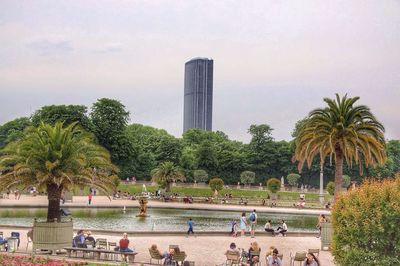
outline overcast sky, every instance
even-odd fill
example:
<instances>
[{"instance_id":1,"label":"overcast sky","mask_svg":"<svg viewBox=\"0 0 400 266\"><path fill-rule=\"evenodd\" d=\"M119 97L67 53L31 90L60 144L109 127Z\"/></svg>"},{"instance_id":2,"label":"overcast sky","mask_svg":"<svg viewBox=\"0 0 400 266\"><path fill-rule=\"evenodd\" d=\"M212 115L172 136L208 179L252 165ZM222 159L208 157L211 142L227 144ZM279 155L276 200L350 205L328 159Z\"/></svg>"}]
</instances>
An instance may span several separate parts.
<instances>
[{"instance_id":1,"label":"overcast sky","mask_svg":"<svg viewBox=\"0 0 400 266\"><path fill-rule=\"evenodd\" d=\"M273 137L278 140L289 138L296 121L306 116L311 109L324 106L322 98L333 97L336 92L361 97L359 103L368 105L386 128L386 139L400 139L400 1L347 1L214 1L98 1L11 1L0 0L0 124L22 116L27 116L42 106L52 104L83 104L90 107L98 98L107 97L120 100L131 113L131 122L162 128L179 138L183 132L183 93L184 63L194 57L206 57L214 59L214 88L213 129L225 132L230 138L247 142L250 138L247 130L251 124L269 124L274 128Z\"/></svg>"}]
</instances>

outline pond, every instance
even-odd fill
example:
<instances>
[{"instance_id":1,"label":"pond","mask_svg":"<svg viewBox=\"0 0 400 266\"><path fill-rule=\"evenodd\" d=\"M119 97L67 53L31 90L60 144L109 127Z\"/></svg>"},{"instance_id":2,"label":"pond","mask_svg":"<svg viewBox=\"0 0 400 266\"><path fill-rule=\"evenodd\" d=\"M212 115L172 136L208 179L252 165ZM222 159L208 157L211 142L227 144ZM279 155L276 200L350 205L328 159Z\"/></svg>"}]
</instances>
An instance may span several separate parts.
<instances>
[{"instance_id":1,"label":"pond","mask_svg":"<svg viewBox=\"0 0 400 266\"><path fill-rule=\"evenodd\" d=\"M74 228L78 229L80 228L114 230L141 231L187 231L187 219L192 218L195 224L194 229L198 231L230 231L230 225L232 220L239 221L241 213L231 211L166 209L148 208L148 218L137 218L138 209L129 209L125 212L120 208L107 209L97 208L71 208L70 211L74 220ZM311 232L315 232L317 217L313 215L304 215L284 214L258 213L258 221L257 230L263 230L263 227L267 220L272 220L273 227L276 228L280 220L285 220L290 231ZM28 208L22 209L0 208L0 225L15 225L32 226L34 217L42 218L46 218L47 209L43 208ZM249 218L249 212L245 215Z\"/></svg>"}]
</instances>

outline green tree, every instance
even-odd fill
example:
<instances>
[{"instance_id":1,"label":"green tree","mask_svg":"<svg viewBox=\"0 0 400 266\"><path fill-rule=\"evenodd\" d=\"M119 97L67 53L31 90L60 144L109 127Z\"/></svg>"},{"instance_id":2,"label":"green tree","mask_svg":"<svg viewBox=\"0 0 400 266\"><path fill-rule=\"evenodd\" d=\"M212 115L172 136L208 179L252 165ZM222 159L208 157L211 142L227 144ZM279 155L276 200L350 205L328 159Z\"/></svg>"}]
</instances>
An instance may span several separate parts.
<instances>
[{"instance_id":1,"label":"green tree","mask_svg":"<svg viewBox=\"0 0 400 266\"><path fill-rule=\"evenodd\" d=\"M266 183L268 190L272 192L273 193L275 193L279 191L281 184L280 180L276 178L271 178L267 180Z\"/></svg>"},{"instance_id":2,"label":"green tree","mask_svg":"<svg viewBox=\"0 0 400 266\"><path fill-rule=\"evenodd\" d=\"M152 171L152 180L158 183L162 186L165 186L166 190L166 192L170 192L172 183L178 181L185 181L185 177L182 172L179 168L175 166L173 162L171 162L167 161L162 163L156 168Z\"/></svg>"},{"instance_id":3,"label":"green tree","mask_svg":"<svg viewBox=\"0 0 400 266\"><path fill-rule=\"evenodd\" d=\"M356 190L341 194L337 199L332 210L333 237L332 252L338 265L347 265L351 266L366 265L400 265L400 174L394 179L387 179L384 181L366 181Z\"/></svg>"},{"instance_id":4,"label":"green tree","mask_svg":"<svg viewBox=\"0 0 400 266\"><path fill-rule=\"evenodd\" d=\"M208 181L208 175L206 171L201 169L200 169L193 171L193 177L195 181L200 182L204 182Z\"/></svg>"},{"instance_id":5,"label":"green tree","mask_svg":"<svg viewBox=\"0 0 400 266\"><path fill-rule=\"evenodd\" d=\"M347 98L347 95L341 98L336 93L336 101L333 99L323 98L329 107L322 109L315 109L309 114L308 121L295 139L296 147L294 158L299 162L298 168L301 170L306 162L310 168L314 158L318 153L320 158L325 158L329 155L332 156L335 162L335 191L340 191L342 186L343 164L344 159L351 166L354 161L359 165L361 173L363 164L367 166L377 164L383 164L386 159L384 135L383 136L384 129L383 125L379 123L368 107L364 105L356 106L354 104L360 97ZM339 194L335 193L335 197Z\"/></svg>"},{"instance_id":6,"label":"green tree","mask_svg":"<svg viewBox=\"0 0 400 266\"><path fill-rule=\"evenodd\" d=\"M294 187L297 187L298 183L299 178L300 180L300 176L299 174L291 173L287 175L287 179L289 184L290 185Z\"/></svg>"},{"instance_id":7,"label":"green tree","mask_svg":"<svg viewBox=\"0 0 400 266\"><path fill-rule=\"evenodd\" d=\"M212 191L218 191L218 192L222 190L224 186L224 181L220 178L213 178L209 181L209 185Z\"/></svg>"},{"instance_id":8,"label":"green tree","mask_svg":"<svg viewBox=\"0 0 400 266\"><path fill-rule=\"evenodd\" d=\"M94 144L92 135L80 130L75 122L64 128L62 122L56 122L54 126L47 124L42 124L36 128L29 128L24 136L21 140L9 144L2 152L0 159L0 187L4 188L36 186L41 190L46 190L48 195L48 207L47 222L60 221L60 201L62 190L71 190L75 185L80 187L86 185L98 188L100 190L107 193L114 189L114 181L110 176L118 170L110 161L109 153L101 146Z\"/></svg>"},{"instance_id":9,"label":"green tree","mask_svg":"<svg viewBox=\"0 0 400 266\"><path fill-rule=\"evenodd\" d=\"M111 154L113 162L117 163L118 165L122 164L130 158L135 155L135 151L124 131L125 131L129 117L129 112L125 110L125 106L116 100L106 98L102 98L93 104L90 116L93 126L93 131L97 138L100 144L109 150Z\"/></svg>"},{"instance_id":10,"label":"green tree","mask_svg":"<svg viewBox=\"0 0 400 266\"><path fill-rule=\"evenodd\" d=\"M326 190L330 195L334 195L335 193L335 183L331 181L329 182L328 182L326 186Z\"/></svg>"},{"instance_id":11,"label":"green tree","mask_svg":"<svg viewBox=\"0 0 400 266\"><path fill-rule=\"evenodd\" d=\"M250 171L243 171L240 176L241 182L242 183L246 185L249 185L254 183L255 182L255 178L256 176L254 172Z\"/></svg>"},{"instance_id":12,"label":"green tree","mask_svg":"<svg viewBox=\"0 0 400 266\"><path fill-rule=\"evenodd\" d=\"M351 180L350 176L346 175L343 175L343 179L342 186L343 188L347 188L350 184Z\"/></svg>"},{"instance_id":13,"label":"green tree","mask_svg":"<svg viewBox=\"0 0 400 266\"><path fill-rule=\"evenodd\" d=\"M72 123L77 122L87 131L91 131L91 125L90 120L87 115L87 107L83 105L48 105L50 106L45 106L36 111L31 117L32 123L36 127L40 125L42 122L48 124L53 125L57 122L63 122L64 126L66 126Z\"/></svg>"},{"instance_id":14,"label":"green tree","mask_svg":"<svg viewBox=\"0 0 400 266\"><path fill-rule=\"evenodd\" d=\"M26 128L32 124L29 118L24 117L20 117L22 118L15 119L4 124L4 125L0 126L0 149L4 147L9 143L15 141L19 139L23 136L23 132Z\"/></svg>"}]
</instances>

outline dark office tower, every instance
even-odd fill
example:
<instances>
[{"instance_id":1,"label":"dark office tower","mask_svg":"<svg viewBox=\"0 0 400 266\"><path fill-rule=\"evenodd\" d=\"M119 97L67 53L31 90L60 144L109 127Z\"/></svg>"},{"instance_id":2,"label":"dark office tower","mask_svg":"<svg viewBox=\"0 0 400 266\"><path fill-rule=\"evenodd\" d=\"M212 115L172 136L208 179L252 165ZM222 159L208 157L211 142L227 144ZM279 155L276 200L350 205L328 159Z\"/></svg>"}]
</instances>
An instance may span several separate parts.
<instances>
[{"instance_id":1,"label":"dark office tower","mask_svg":"<svg viewBox=\"0 0 400 266\"><path fill-rule=\"evenodd\" d=\"M184 98L184 117L183 130L184 132L191 128L197 128L209 131L212 131L212 110L213 88L213 60L205 58L195 58L185 64Z\"/></svg>"}]
</instances>

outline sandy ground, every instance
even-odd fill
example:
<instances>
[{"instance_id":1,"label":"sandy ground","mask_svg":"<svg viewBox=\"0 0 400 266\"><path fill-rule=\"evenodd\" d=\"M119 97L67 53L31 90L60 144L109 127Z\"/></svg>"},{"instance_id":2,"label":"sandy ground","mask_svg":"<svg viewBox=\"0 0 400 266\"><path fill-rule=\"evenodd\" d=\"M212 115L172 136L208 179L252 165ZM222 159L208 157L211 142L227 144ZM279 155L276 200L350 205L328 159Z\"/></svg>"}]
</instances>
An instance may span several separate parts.
<instances>
[{"instance_id":1,"label":"sandy ground","mask_svg":"<svg viewBox=\"0 0 400 266\"><path fill-rule=\"evenodd\" d=\"M130 235L129 238L131 243L130 246L135 248L138 253L135 260L137 262L144 262L148 263L150 259L148 248L153 244L157 244L161 251L167 251L170 244L179 245L180 249L186 252L188 261L195 261L195 266L208 266L220 264L225 261L224 253L229 246L231 242L235 242L238 247L248 249L252 241L257 241L262 249L262 265L266 265L265 258L265 253L271 245L275 246L283 256L283 265L290 265L290 254L299 251L307 251L308 248L320 248L320 240L315 237L272 237L259 234L254 239L249 237L240 237L236 238L225 236L192 236L188 237L182 236L138 236ZM327 251L320 251L319 258L322 266L327 266L335 265L331 253ZM20 251L24 253L27 243L26 234L27 230L18 229L21 234L21 240ZM96 238L105 238L111 242L118 242L121 237L105 235L95 235ZM5 236L9 236L12 230L6 229L0 227ZM28 247L28 252L31 252L31 243Z\"/></svg>"},{"instance_id":2,"label":"sandy ground","mask_svg":"<svg viewBox=\"0 0 400 266\"><path fill-rule=\"evenodd\" d=\"M224 253L231 242L235 242L238 247L248 249L252 241L257 241L262 249L262 265L266 265L265 258L265 252L271 246L277 247L280 253L284 254L283 261L283 265L290 265L290 254L299 251L307 251L308 248L320 248L320 242L319 238L306 236L300 237L289 236L285 237L272 237L258 232L255 239L248 237L241 237L235 238L227 236L214 236L200 235L196 237L175 236L156 236L130 235L131 244L139 254L138 254L135 261L145 262L149 263L150 257L148 249L153 243L158 245L160 251L166 251L171 244L177 245L188 254L187 260L194 261L196 266L202 265L207 266L220 264L225 261ZM215 210L252 211L255 207L249 206L206 204L190 204L150 201L148 207L179 208L202 209ZM22 195L19 200L15 200L13 196L8 199L0 199L0 207L12 207L47 206L47 198L42 196L32 197L28 195ZM98 196L93 198L93 207L134 207L138 206L138 202L129 200L110 200L105 197ZM300 210L292 208L275 208L256 206L258 212L302 213L312 214L329 213L324 210ZM0 231L4 233L4 236L10 236L11 231L17 231L21 232L21 242L20 251L25 251L27 241L25 229L15 229L5 228L0 226ZM327 251L321 251L319 256L321 265L326 266L335 265L331 253ZM64 204L67 207L82 207L87 206L87 197L74 197L73 202ZM121 237L113 235L93 235L97 238L101 237L113 242L118 242ZM31 245L28 246L28 253L31 249Z\"/></svg>"}]
</instances>

